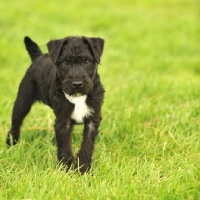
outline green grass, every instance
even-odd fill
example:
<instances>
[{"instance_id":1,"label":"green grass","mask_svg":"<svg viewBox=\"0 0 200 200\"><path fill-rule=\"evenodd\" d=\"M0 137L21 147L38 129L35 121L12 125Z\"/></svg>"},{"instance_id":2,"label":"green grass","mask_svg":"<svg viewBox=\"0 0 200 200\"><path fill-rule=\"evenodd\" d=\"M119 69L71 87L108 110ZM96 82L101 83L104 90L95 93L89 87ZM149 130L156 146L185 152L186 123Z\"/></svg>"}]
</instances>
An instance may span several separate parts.
<instances>
[{"instance_id":1,"label":"green grass","mask_svg":"<svg viewBox=\"0 0 200 200\"><path fill-rule=\"evenodd\" d=\"M1 94L0 109L0 199L92 199L137 199L170 199L200 199L200 49L199 0L189 0L100 0L47 1L42 0L28 1L9 1L1 0L0 5L0 69L0 90ZM103 108L103 119L96 145L91 173L80 176L77 172L71 171L65 173L59 169L56 156L56 146L53 127L54 121L54 115L48 107L38 104L34 105L23 126L20 143L8 149L5 144L5 138L10 126L10 120L13 103L15 99L19 83L30 63L30 60L24 47L23 38L26 34L39 44L42 50L46 52L46 43L51 39L60 38L70 35L100 36L106 40L105 49L99 71L101 78L106 90L106 96ZM78 149L80 144L82 127L76 127L73 135L74 151Z\"/></svg>"}]
</instances>

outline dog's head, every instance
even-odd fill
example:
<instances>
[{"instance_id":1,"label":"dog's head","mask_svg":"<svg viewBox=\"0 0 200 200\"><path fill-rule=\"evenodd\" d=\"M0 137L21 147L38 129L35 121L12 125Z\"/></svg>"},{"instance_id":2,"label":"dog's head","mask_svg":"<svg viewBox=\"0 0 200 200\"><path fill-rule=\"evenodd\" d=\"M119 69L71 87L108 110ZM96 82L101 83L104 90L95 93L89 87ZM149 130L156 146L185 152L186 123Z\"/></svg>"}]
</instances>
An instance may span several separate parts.
<instances>
[{"instance_id":1,"label":"dog's head","mask_svg":"<svg viewBox=\"0 0 200 200\"><path fill-rule=\"evenodd\" d=\"M93 88L93 80L97 72L97 66L100 62L100 58L102 54L104 45L104 40L100 38L76 37L68 37L58 40L52 40L49 42L47 44L49 55L57 70L57 74L61 82L63 91L67 94L72 95L87 95Z\"/></svg>"}]
</instances>

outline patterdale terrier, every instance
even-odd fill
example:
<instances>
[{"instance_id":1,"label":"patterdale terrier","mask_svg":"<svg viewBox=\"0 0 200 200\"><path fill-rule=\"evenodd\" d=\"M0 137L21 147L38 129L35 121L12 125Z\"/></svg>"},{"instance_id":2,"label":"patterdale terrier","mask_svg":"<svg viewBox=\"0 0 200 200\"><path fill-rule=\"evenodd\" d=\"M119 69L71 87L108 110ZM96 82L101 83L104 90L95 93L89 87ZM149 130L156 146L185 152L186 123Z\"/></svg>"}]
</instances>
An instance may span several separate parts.
<instances>
[{"instance_id":1,"label":"patterdale terrier","mask_svg":"<svg viewBox=\"0 0 200 200\"><path fill-rule=\"evenodd\" d=\"M52 108L56 116L55 125L55 130L57 145L58 160L65 166L66 170L72 167L76 169L79 168L80 172L83 173L89 171L91 165L95 139L97 135L101 119L101 109L104 97L104 89L100 81L100 78L97 72L97 67L100 62L100 58L102 54L104 45L104 40L100 38L80 37L70 37L72 36L57 40L50 40L47 44L49 54L43 54L36 43L32 41L29 37L25 37L24 40L27 50L31 58L32 62L20 84L17 97L12 112L12 125L7 137L6 141L8 145L13 145L18 142L20 134L20 128L25 117L30 110L33 103L37 101L41 101ZM71 134L73 125L84 123L83 137L80 149L76 157L74 157L72 150L72 139Z\"/></svg>"}]
</instances>

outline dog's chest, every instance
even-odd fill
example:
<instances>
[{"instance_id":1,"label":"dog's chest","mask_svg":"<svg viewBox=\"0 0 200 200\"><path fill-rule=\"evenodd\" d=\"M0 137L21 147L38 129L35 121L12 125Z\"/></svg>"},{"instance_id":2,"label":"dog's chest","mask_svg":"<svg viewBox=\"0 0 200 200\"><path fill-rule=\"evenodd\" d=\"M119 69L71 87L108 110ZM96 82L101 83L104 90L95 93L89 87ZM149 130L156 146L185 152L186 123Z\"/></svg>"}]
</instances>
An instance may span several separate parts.
<instances>
[{"instance_id":1,"label":"dog's chest","mask_svg":"<svg viewBox=\"0 0 200 200\"><path fill-rule=\"evenodd\" d=\"M74 108L73 113L72 111L71 118L73 119L78 123L83 123L84 119L85 118L86 118L92 115L93 111L94 112L92 108L88 107L87 103L86 105L86 100L87 96L85 95L80 96L76 97L69 96L68 94L65 94L65 96L69 101L75 105Z\"/></svg>"}]
</instances>

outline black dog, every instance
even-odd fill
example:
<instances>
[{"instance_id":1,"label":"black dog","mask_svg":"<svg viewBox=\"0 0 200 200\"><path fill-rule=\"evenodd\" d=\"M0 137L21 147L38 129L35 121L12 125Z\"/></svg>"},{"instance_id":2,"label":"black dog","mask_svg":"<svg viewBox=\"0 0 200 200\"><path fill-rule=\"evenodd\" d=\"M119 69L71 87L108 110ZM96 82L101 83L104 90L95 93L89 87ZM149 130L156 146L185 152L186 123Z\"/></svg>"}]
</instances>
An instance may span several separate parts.
<instances>
[{"instance_id":1,"label":"black dog","mask_svg":"<svg viewBox=\"0 0 200 200\"><path fill-rule=\"evenodd\" d=\"M18 94L12 112L12 126L8 134L6 143L9 145L16 144L20 135L20 127L25 117L30 110L33 103L37 101L41 101L52 108L56 116L55 125L55 130L58 149L58 159L68 170L71 166L80 167L80 172L84 173L89 170L91 165L95 139L97 135L101 119L101 108L104 96L104 90L97 72L97 66L100 62L100 58L102 54L104 45L104 40L100 38L90 38L82 36L84 37L68 37L58 40L53 40L47 43L49 54L42 54L37 44L28 37L25 37L24 41L28 52L31 58L32 62L20 84ZM71 135L73 124L84 123L83 140L76 159L73 157Z\"/></svg>"}]
</instances>

